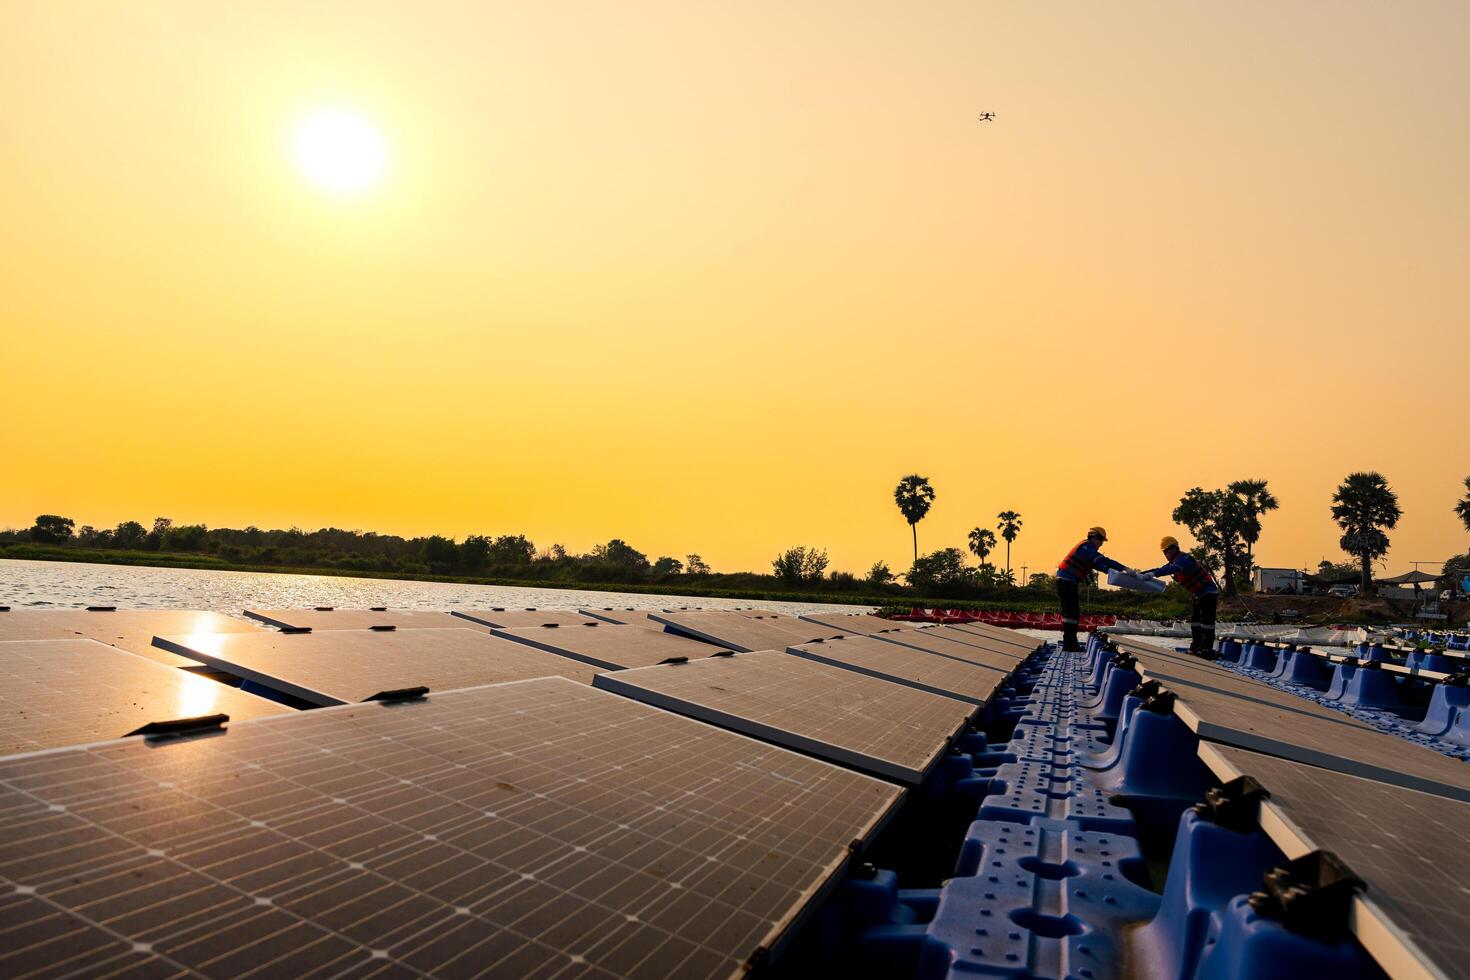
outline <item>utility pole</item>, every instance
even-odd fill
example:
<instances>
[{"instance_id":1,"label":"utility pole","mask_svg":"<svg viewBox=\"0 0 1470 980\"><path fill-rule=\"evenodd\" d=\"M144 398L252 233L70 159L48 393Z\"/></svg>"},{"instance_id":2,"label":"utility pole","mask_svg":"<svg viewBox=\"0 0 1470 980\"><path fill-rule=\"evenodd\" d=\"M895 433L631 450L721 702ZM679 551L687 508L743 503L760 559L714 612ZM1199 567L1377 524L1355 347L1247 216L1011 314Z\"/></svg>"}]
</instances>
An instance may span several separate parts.
<instances>
[{"instance_id":1,"label":"utility pole","mask_svg":"<svg viewBox=\"0 0 1470 980\"><path fill-rule=\"evenodd\" d=\"M1022 571L1022 576L1019 584L1023 585L1023 586L1029 582L1027 575L1028 566L1023 564L1021 567Z\"/></svg>"}]
</instances>

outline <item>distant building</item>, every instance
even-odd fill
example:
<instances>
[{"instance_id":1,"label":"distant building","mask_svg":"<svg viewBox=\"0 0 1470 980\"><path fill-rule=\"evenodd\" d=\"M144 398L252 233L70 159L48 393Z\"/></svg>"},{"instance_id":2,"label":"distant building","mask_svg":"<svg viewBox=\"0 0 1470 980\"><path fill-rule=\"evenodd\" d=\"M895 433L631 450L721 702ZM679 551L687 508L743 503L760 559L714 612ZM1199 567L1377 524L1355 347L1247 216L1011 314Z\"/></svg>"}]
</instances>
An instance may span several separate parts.
<instances>
[{"instance_id":1,"label":"distant building","mask_svg":"<svg viewBox=\"0 0 1470 980\"><path fill-rule=\"evenodd\" d=\"M1307 572L1300 570L1285 568L1266 568L1258 567L1254 570L1252 582L1254 591L1258 593L1283 593L1302 594L1306 586Z\"/></svg>"}]
</instances>

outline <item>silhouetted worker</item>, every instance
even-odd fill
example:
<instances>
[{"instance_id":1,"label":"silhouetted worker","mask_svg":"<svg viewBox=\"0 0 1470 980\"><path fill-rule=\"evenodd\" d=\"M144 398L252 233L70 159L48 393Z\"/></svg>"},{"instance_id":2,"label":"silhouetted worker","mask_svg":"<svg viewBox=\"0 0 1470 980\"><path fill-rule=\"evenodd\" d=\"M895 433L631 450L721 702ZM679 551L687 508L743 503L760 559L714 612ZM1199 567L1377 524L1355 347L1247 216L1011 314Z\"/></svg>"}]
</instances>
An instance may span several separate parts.
<instances>
[{"instance_id":1,"label":"silhouetted worker","mask_svg":"<svg viewBox=\"0 0 1470 980\"><path fill-rule=\"evenodd\" d=\"M1077 638L1080 610L1079 587L1084 578L1095 571L1128 570L1125 566L1101 554L1099 547L1108 540L1105 529L1098 525L1089 529L1086 539L1074 547L1059 564L1056 579L1056 588L1059 598L1063 623L1063 650L1076 652L1082 649Z\"/></svg>"},{"instance_id":2,"label":"silhouetted worker","mask_svg":"<svg viewBox=\"0 0 1470 980\"><path fill-rule=\"evenodd\" d=\"M1191 652L1202 657L1213 658L1217 607L1219 588L1212 574L1191 555L1182 551L1174 537L1165 535L1160 542L1166 563L1156 569L1139 571L1147 579L1168 573L1191 594Z\"/></svg>"}]
</instances>

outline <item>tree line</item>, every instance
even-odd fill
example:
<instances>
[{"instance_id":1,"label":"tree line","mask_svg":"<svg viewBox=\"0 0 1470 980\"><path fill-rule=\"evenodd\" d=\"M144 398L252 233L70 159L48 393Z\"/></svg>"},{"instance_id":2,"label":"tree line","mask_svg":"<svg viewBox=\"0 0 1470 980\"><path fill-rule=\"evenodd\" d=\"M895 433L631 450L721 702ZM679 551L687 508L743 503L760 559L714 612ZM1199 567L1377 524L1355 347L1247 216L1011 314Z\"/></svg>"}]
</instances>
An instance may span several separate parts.
<instances>
[{"instance_id":1,"label":"tree line","mask_svg":"<svg viewBox=\"0 0 1470 980\"><path fill-rule=\"evenodd\" d=\"M334 528L305 531L299 528L267 530L252 526L243 529L211 528L203 524L177 524L165 517L156 518L150 528L136 521L125 521L108 530L85 525L78 529L73 519L57 515L39 515L30 529L0 532L0 544L27 541L39 544L89 549L211 555L231 564L328 568L347 571L410 573L544 579L568 578L592 582L638 582L711 575L713 571L698 553L652 558L617 537L580 555L556 543L542 551L524 534L470 535L460 541L441 535L410 537Z\"/></svg>"},{"instance_id":2,"label":"tree line","mask_svg":"<svg viewBox=\"0 0 1470 980\"><path fill-rule=\"evenodd\" d=\"M286 566L344 571L455 575L531 581L567 580L606 583L659 583L732 587L757 586L772 579L784 587L872 595L913 595L953 598L983 598L1008 589L1050 590L1053 576L1041 571L1018 583L1011 565L1011 549L1025 525L1021 513L1008 508L997 513L994 526L977 526L967 533L966 548L948 547L921 555L916 528L932 509L938 493L926 477L914 473L901 478L892 496L911 533L914 560L906 572L896 572L884 561L876 561L863 576L830 570L826 549L807 546L787 547L772 560L770 575L714 572L699 554L651 557L618 537L578 555L558 543L541 550L524 534L471 535L460 541L439 534L412 538L337 528L303 529L215 528L157 517L150 527L131 520L103 530L55 514L39 515L29 529L0 530L0 544L30 543L67 548L208 555L233 565ZM1195 486L1184 493L1171 516L1197 541L1191 552L1222 579L1222 587L1231 595L1250 579L1264 515L1280 508L1265 479L1244 479L1214 490ZM1379 472L1349 473L1332 496L1331 513L1341 530L1340 548L1352 557L1364 594L1372 594L1372 565L1389 551L1389 533L1402 517L1396 494ZM1464 496L1453 507L1470 532L1470 477L1466 477ZM1448 578L1470 573L1470 554L1452 559L1443 570ZM1003 540L1007 549L1004 568L989 561ZM1324 571L1342 571L1328 562ZM966 552L979 562L970 566Z\"/></svg>"}]
</instances>

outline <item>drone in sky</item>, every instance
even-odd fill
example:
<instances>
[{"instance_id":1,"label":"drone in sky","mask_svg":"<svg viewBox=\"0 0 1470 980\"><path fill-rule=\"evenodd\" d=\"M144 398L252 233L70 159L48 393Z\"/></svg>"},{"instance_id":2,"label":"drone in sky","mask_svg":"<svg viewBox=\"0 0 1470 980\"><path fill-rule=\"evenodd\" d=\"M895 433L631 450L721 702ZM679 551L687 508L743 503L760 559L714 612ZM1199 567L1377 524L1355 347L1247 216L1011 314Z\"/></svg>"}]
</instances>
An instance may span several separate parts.
<instances>
[{"instance_id":1,"label":"drone in sky","mask_svg":"<svg viewBox=\"0 0 1470 980\"><path fill-rule=\"evenodd\" d=\"M995 118L995 112L981 112L978 117L978 121L984 122L993 121Z\"/></svg>"}]
</instances>

